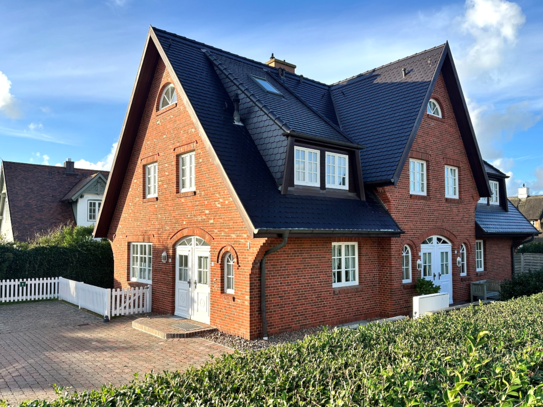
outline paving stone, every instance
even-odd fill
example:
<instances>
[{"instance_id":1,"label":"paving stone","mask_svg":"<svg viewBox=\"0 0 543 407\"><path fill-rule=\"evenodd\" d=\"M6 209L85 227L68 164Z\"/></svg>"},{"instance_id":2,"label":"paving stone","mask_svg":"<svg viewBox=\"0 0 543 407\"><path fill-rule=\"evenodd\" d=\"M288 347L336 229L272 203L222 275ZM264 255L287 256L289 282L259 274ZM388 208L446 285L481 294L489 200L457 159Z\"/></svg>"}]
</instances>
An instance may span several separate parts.
<instances>
[{"instance_id":1,"label":"paving stone","mask_svg":"<svg viewBox=\"0 0 543 407\"><path fill-rule=\"evenodd\" d=\"M46 301L33 303L0 305L0 381L0 398L11 404L18 404L24 400L38 398L55 398L53 384L63 387L69 392L97 389L103 384L113 384L118 385L130 382L136 372L141 376L152 371L159 372L166 370L185 370L190 366L203 364L209 360L209 355L218 356L233 350L200 338L191 338L170 340L158 338L130 327L137 316L114 318L110 323L103 323L101 318L60 301Z\"/></svg>"}]
</instances>

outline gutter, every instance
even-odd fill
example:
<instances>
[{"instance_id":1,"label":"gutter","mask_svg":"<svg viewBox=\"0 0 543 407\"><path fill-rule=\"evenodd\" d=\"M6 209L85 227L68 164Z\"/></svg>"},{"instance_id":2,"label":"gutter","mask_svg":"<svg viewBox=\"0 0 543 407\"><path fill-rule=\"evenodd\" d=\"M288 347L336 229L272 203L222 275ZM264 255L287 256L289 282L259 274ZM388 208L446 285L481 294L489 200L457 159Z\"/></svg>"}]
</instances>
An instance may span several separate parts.
<instances>
[{"instance_id":1,"label":"gutter","mask_svg":"<svg viewBox=\"0 0 543 407\"><path fill-rule=\"evenodd\" d=\"M288 241L289 231L283 231L283 241L278 245L270 249L265 252L260 264L261 274L261 279L260 283L261 285L261 309L262 323L263 339L267 341L268 340L267 327L266 302L266 292L265 290L266 284L265 273L266 275L265 261L267 256L285 247Z\"/></svg>"}]
</instances>

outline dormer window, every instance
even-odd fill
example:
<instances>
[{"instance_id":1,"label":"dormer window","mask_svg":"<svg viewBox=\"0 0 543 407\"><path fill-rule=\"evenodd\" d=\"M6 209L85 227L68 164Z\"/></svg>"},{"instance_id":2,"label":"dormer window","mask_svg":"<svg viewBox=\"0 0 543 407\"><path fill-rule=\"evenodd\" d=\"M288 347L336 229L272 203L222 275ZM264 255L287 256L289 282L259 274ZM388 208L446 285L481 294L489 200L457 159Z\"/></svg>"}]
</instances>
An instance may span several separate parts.
<instances>
[{"instance_id":1,"label":"dormer window","mask_svg":"<svg viewBox=\"0 0 543 407\"><path fill-rule=\"evenodd\" d=\"M433 116L435 116L441 118L442 114L441 109L437 101L433 99L430 99L427 106L427 113Z\"/></svg>"},{"instance_id":2,"label":"dormer window","mask_svg":"<svg viewBox=\"0 0 543 407\"><path fill-rule=\"evenodd\" d=\"M177 97L176 93L175 88L172 83L164 89L160 101L159 110L161 110L176 103L177 101Z\"/></svg>"},{"instance_id":3,"label":"dormer window","mask_svg":"<svg viewBox=\"0 0 543 407\"><path fill-rule=\"evenodd\" d=\"M282 96L281 92L280 92L269 82L265 79L260 77L252 76L253 80L262 88L269 93Z\"/></svg>"},{"instance_id":4,"label":"dormer window","mask_svg":"<svg viewBox=\"0 0 543 407\"><path fill-rule=\"evenodd\" d=\"M348 179L348 157L347 155L331 153L326 153L326 187L329 188L348 189L349 184Z\"/></svg>"},{"instance_id":5,"label":"dormer window","mask_svg":"<svg viewBox=\"0 0 543 407\"><path fill-rule=\"evenodd\" d=\"M320 186L320 152L309 148L295 147L295 185Z\"/></svg>"}]
</instances>

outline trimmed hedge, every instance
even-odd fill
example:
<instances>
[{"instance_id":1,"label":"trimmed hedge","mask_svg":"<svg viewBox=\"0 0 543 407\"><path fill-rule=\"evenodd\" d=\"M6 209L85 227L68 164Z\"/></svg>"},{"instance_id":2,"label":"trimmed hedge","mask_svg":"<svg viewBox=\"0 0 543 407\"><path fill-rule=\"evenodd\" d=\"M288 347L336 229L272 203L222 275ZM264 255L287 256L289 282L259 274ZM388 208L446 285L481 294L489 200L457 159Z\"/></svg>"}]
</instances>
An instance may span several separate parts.
<instances>
[{"instance_id":1,"label":"trimmed hedge","mask_svg":"<svg viewBox=\"0 0 543 407\"><path fill-rule=\"evenodd\" d=\"M416 406L543 406L543 294L482 306L473 306L448 313L384 324L373 323L355 330L338 330L326 331L299 342L269 348L260 352L236 353L224 356L198 369L192 368L184 373L172 372L146 375L142 381L136 380L122 387L104 386L101 390L60 397L55 401L29 401L22 406L247 406Z\"/></svg>"},{"instance_id":2,"label":"trimmed hedge","mask_svg":"<svg viewBox=\"0 0 543 407\"><path fill-rule=\"evenodd\" d=\"M517 273L513 274L512 280L507 280L502 283L501 288L501 300L507 300L518 297L523 296L531 295L543 292L543 269L537 271L532 271L521 273Z\"/></svg>"},{"instance_id":3,"label":"trimmed hedge","mask_svg":"<svg viewBox=\"0 0 543 407\"><path fill-rule=\"evenodd\" d=\"M0 245L0 280L7 279L21 279L55 277L63 277L105 288L113 288L113 255L109 241L90 241L68 246L41 246L31 247L12 245Z\"/></svg>"},{"instance_id":4,"label":"trimmed hedge","mask_svg":"<svg viewBox=\"0 0 543 407\"><path fill-rule=\"evenodd\" d=\"M543 243L541 242L530 242L532 243L525 244L521 246L521 247L517 249L517 253L543 253Z\"/></svg>"}]
</instances>

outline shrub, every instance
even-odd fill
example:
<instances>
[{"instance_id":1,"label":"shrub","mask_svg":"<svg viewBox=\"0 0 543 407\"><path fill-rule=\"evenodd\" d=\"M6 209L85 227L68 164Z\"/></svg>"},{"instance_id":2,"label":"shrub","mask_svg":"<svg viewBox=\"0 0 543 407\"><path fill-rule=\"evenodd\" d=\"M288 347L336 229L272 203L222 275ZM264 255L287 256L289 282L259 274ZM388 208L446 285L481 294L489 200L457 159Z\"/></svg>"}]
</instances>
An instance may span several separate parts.
<instances>
[{"instance_id":1,"label":"shrub","mask_svg":"<svg viewBox=\"0 0 543 407\"><path fill-rule=\"evenodd\" d=\"M525 244L520 247L517 251L517 253L543 253L543 242L530 242L532 243Z\"/></svg>"},{"instance_id":2,"label":"shrub","mask_svg":"<svg viewBox=\"0 0 543 407\"><path fill-rule=\"evenodd\" d=\"M105 288L113 288L113 255L110 244L107 240L99 241L92 239L92 227L77 227L63 226L40 236L27 243L16 242L0 245L0 280L7 279L23 279L57 277L63 277Z\"/></svg>"},{"instance_id":3,"label":"shrub","mask_svg":"<svg viewBox=\"0 0 543 407\"><path fill-rule=\"evenodd\" d=\"M523 273L515 273L512 278L512 280L507 280L502 283L501 288L501 300L507 300L522 296L531 295L543 292L543 269L536 271L531 271Z\"/></svg>"},{"instance_id":4,"label":"shrub","mask_svg":"<svg viewBox=\"0 0 543 407\"><path fill-rule=\"evenodd\" d=\"M105 386L101 389L68 396L61 395L57 400L26 402L22 406L185 406L288 406L292 405L323 406L538 406L543 405L543 294L482 306L470 306L457 311L417 319L381 324L373 323L355 330L342 329L323 332L299 342L269 348L260 352L236 353L224 356L198 369L192 368L185 372L168 372L146 375L142 381L136 380L122 387Z\"/></svg>"},{"instance_id":5,"label":"shrub","mask_svg":"<svg viewBox=\"0 0 543 407\"><path fill-rule=\"evenodd\" d=\"M416 283L415 288L419 295L425 295L437 293L440 291L440 286L435 285L432 281L421 278L418 278L417 282Z\"/></svg>"}]
</instances>

